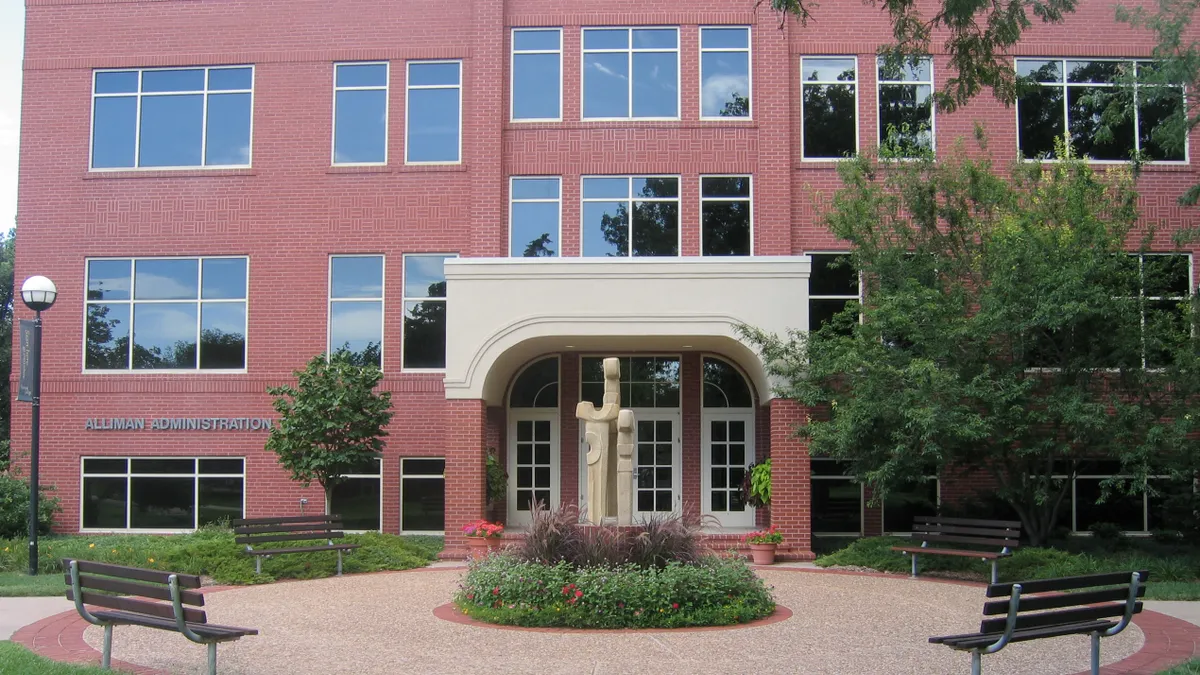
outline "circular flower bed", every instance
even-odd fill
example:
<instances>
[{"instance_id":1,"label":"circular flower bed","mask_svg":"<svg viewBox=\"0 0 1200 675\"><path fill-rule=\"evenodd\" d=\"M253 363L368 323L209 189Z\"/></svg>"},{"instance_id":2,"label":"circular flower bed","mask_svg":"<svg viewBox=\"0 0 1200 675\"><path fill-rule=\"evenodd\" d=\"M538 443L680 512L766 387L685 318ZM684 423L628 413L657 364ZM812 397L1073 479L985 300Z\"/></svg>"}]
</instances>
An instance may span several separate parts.
<instances>
[{"instance_id":1,"label":"circular flower bed","mask_svg":"<svg viewBox=\"0 0 1200 675\"><path fill-rule=\"evenodd\" d=\"M763 581L739 558L704 557L692 564L671 562L662 567L643 567L635 565L576 567L567 562L552 564L520 560L517 556L500 554L472 563L455 597L456 607L474 619L497 624L530 627L607 628L670 628L727 625L750 622L771 615L776 605Z\"/></svg>"}]
</instances>

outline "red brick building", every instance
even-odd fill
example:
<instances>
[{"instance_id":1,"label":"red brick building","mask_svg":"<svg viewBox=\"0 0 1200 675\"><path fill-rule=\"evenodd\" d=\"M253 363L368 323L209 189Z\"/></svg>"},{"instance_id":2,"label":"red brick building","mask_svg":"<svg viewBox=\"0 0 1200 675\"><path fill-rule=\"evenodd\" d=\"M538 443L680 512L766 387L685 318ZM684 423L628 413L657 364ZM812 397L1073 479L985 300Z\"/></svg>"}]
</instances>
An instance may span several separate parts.
<instances>
[{"instance_id":1,"label":"red brick building","mask_svg":"<svg viewBox=\"0 0 1200 675\"><path fill-rule=\"evenodd\" d=\"M1113 24L1113 2L1085 2L1064 27L1035 26L1014 53L1014 68L1043 82L1038 94L1008 108L985 94L951 116L933 112L928 95L948 78L946 56L895 71L878 66L874 51L891 34L886 15L852 0L822 3L817 21L805 29L748 0L701 2L470 0L458 4L244 0L27 0L16 278L45 274L59 285L59 302L45 314L41 476L62 501L61 531L178 531L224 516L282 515L324 509L322 492L294 485L263 446L273 414L265 388L282 383L311 356L342 346L381 365L396 411L385 455L340 488L333 505L357 528L399 532L447 532L447 553L461 552L461 525L484 514L483 453L495 447L511 474L505 520L518 531L532 501L583 502L577 401L598 399L598 359L621 355L623 404L638 411L636 510L643 515L694 504L721 524L713 536L739 533L767 519L742 503L736 486L747 464L772 456L776 496L770 519L786 531L788 556L809 558L813 534L906 530L912 513L971 490L963 481L921 486L882 508L866 508L862 490L829 461L811 460L791 430L806 414L796 403L775 398L756 353L736 338L739 320L778 331L808 328L859 295L856 280L827 265L843 248L818 222L815 204L836 190L835 158L877 146L892 124L910 144L946 151L981 125L997 159L1044 158L1065 127L1091 156L1122 162L1136 149L1154 158L1141 181L1146 219L1167 225L1156 245L1170 253L1169 230L1193 216L1175 198L1199 178L1189 159L1156 147L1146 134L1162 111L1141 110L1134 129L1105 145L1090 136L1086 89L1110 85L1118 60L1150 56L1149 37ZM29 406L14 402L13 457L28 464ZM1092 483L1078 480L1072 524L1084 530ZM1193 252L1179 258L1181 295L1196 287ZM1127 528L1153 527L1144 501Z\"/></svg>"}]
</instances>

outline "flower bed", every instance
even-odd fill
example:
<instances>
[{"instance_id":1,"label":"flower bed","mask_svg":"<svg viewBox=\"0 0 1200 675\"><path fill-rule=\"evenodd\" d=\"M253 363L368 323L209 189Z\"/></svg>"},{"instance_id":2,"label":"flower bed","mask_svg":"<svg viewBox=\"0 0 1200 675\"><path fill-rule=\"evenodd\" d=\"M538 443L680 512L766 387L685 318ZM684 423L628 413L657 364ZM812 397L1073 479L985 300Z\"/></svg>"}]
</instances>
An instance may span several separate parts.
<instances>
[{"instance_id":1,"label":"flower bed","mask_svg":"<svg viewBox=\"0 0 1200 675\"><path fill-rule=\"evenodd\" d=\"M607 628L666 628L729 625L753 621L768 616L775 610L775 603L765 585L740 558L705 557L695 564L669 563L665 566L644 568L635 565L576 567L566 562L552 564L524 561L513 555L495 555L472 564L455 597L455 605L469 617L490 623L529 627Z\"/></svg>"}]
</instances>

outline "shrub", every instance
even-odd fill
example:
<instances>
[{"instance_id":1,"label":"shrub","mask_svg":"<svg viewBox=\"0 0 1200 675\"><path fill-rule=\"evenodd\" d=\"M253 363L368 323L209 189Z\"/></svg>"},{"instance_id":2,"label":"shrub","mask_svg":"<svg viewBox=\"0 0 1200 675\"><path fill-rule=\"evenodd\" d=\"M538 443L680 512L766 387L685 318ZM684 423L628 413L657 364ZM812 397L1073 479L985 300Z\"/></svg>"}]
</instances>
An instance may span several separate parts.
<instances>
[{"instance_id":1,"label":"shrub","mask_svg":"<svg viewBox=\"0 0 1200 675\"><path fill-rule=\"evenodd\" d=\"M741 559L709 556L692 565L671 562L662 567L643 567L631 564L577 568L564 560L551 564L522 560L514 556L501 555L474 562L455 597L455 602L466 615L492 623L522 626L553 626L579 628L663 628L744 623L772 614L776 606L765 585Z\"/></svg>"},{"instance_id":2,"label":"shrub","mask_svg":"<svg viewBox=\"0 0 1200 675\"><path fill-rule=\"evenodd\" d=\"M1109 522L1098 522L1089 526L1089 531L1099 540L1109 544L1119 543L1125 536L1120 525Z\"/></svg>"},{"instance_id":3,"label":"shrub","mask_svg":"<svg viewBox=\"0 0 1200 675\"><path fill-rule=\"evenodd\" d=\"M10 473L0 473L0 539L11 539L28 537L30 485L28 481L17 478ZM38 512L39 534L49 534L54 515L60 511L59 499L49 495L50 487L42 485L39 489Z\"/></svg>"},{"instance_id":4,"label":"shrub","mask_svg":"<svg viewBox=\"0 0 1200 675\"><path fill-rule=\"evenodd\" d=\"M523 560L552 564L564 561L577 568L599 565L631 564L641 567L663 567L671 562L691 563L700 559L705 550L701 542L700 520L692 516L652 516L639 525L626 528L580 524L578 508L566 505L553 512L537 505L534 509L529 530L524 540L516 549L516 555Z\"/></svg>"},{"instance_id":5,"label":"shrub","mask_svg":"<svg viewBox=\"0 0 1200 675\"><path fill-rule=\"evenodd\" d=\"M1152 531L1151 535L1153 540L1159 544L1168 545L1182 543L1184 540L1183 532L1176 530L1170 530L1161 529Z\"/></svg>"}]
</instances>

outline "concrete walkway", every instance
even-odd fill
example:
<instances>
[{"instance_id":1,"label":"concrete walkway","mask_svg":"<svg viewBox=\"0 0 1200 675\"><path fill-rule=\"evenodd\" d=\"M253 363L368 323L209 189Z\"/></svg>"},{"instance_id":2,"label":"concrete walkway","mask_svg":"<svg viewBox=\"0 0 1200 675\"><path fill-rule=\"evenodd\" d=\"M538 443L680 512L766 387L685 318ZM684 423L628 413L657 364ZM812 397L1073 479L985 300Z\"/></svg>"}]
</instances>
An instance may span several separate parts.
<instances>
[{"instance_id":1,"label":"concrete walkway","mask_svg":"<svg viewBox=\"0 0 1200 675\"><path fill-rule=\"evenodd\" d=\"M61 596L54 597L8 597L0 598L0 640L8 640L18 629L47 617L66 611L74 609L74 603L67 600Z\"/></svg>"},{"instance_id":2,"label":"concrete walkway","mask_svg":"<svg viewBox=\"0 0 1200 675\"><path fill-rule=\"evenodd\" d=\"M1145 609L1160 612L1167 615L1187 621L1195 625L1200 626L1200 601L1147 601L1144 603Z\"/></svg>"}]
</instances>

